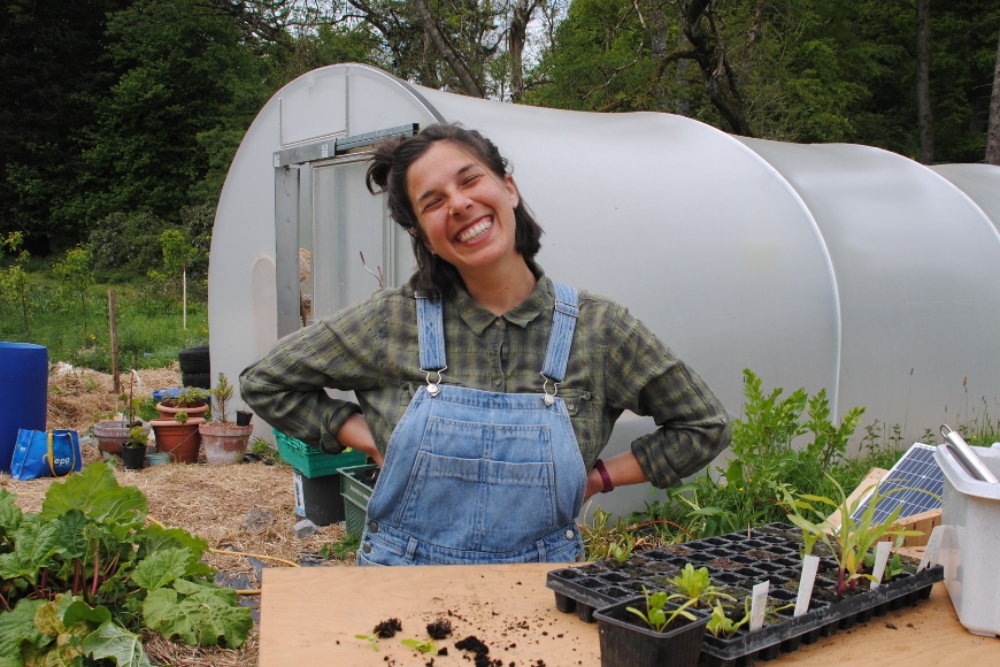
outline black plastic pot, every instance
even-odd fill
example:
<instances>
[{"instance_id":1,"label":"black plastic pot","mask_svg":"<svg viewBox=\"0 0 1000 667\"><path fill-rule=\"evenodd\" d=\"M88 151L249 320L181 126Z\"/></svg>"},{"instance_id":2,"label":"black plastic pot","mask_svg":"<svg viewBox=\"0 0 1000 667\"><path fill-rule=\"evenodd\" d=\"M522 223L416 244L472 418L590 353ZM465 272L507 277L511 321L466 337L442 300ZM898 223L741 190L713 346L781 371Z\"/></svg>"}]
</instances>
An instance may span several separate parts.
<instances>
[{"instance_id":1,"label":"black plastic pot","mask_svg":"<svg viewBox=\"0 0 1000 667\"><path fill-rule=\"evenodd\" d=\"M647 627L639 617L626 610L629 606L643 610L646 598L639 596L602 609L594 613L599 629L602 667L660 667L667 665L674 667L694 667L698 664L709 616L704 611L690 610L697 618L693 621L679 616L662 632L657 632Z\"/></svg>"},{"instance_id":2,"label":"black plastic pot","mask_svg":"<svg viewBox=\"0 0 1000 667\"><path fill-rule=\"evenodd\" d=\"M146 447L133 447L123 446L121 452L122 460L124 468L132 470L139 470L143 469L145 465Z\"/></svg>"},{"instance_id":3,"label":"black plastic pot","mask_svg":"<svg viewBox=\"0 0 1000 667\"><path fill-rule=\"evenodd\" d=\"M250 425L253 415L253 414L247 411L236 411L236 424L239 426L246 426Z\"/></svg>"}]
</instances>

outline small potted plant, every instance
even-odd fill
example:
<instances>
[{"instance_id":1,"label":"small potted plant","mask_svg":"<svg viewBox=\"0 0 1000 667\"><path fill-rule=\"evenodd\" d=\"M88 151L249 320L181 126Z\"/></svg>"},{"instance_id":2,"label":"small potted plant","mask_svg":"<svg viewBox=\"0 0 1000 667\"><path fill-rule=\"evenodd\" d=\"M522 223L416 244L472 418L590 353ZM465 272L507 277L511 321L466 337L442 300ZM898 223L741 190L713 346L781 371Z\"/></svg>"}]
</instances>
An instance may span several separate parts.
<instances>
[{"instance_id":1,"label":"small potted plant","mask_svg":"<svg viewBox=\"0 0 1000 667\"><path fill-rule=\"evenodd\" d=\"M189 417L201 417L209 410L208 400L209 392L197 387L185 387L175 396L169 397L156 404L156 408L160 413L160 420L173 419L178 412L185 411Z\"/></svg>"},{"instance_id":2,"label":"small potted plant","mask_svg":"<svg viewBox=\"0 0 1000 667\"><path fill-rule=\"evenodd\" d=\"M228 421L228 407L233 395L233 389L224 373L219 372L215 386L210 392L214 400L216 421L203 423L198 427L205 447L206 460L213 465L221 465L241 462L246 452L250 436L253 430L253 425L241 425Z\"/></svg>"},{"instance_id":3,"label":"small potted plant","mask_svg":"<svg viewBox=\"0 0 1000 667\"><path fill-rule=\"evenodd\" d=\"M137 419L136 410L139 399L134 396L135 374L133 370L129 375L129 388L128 393L123 393L118 397L122 404L121 419L102 420L94 424L92 431L98 442L99 449L108 454L121 454L123 447L130 437L132 427L140 427L148 437L150 426Z\"/></svg>"},{"instance_id":4,"label":"small potted plant","mask_svg":"<svg viewBox=\"0 0 1000 667\"><path fill-rule=\"evenodd\" d=\"M209 394L200 388L187 387L178 396L161 401L156 406L162 418L150 422L156 437L157 447L161 453L168 453L174 463L197 463L201 446L201 436L198 426L206 422L202 416L209 409L205 400Z\"/></svg>"},{"instance_id":5,"label":"small potted plant","mask_svg":"<svg viewBox=\"0 0 1000 667\"><path fill-rule=\"evenodd\" d=\"M140 424L129 428L129 434L126 440L122 445L121 453L123 465L126 469L135 470L141 470L144 466L146 453L146 449L148 442L148 428L144 429Z\"/></svg>"},{"instance_id":6,"label":"small potted plant","mask_svg":"<svg viewBox=\"0 0 1000 667\"><path fill-rule=\"evenodd\" d=\"M706 611L694 609L697 599L688 599L680 605L674 601L680 596L669 596L661 590L651 595L644 587L644 596L632 599L598 610L593 614L599 626L602 667L657 667L668 664L674 667L694 667L698 664L705 631L711 615Z\"/></svg>"}]
</instances>

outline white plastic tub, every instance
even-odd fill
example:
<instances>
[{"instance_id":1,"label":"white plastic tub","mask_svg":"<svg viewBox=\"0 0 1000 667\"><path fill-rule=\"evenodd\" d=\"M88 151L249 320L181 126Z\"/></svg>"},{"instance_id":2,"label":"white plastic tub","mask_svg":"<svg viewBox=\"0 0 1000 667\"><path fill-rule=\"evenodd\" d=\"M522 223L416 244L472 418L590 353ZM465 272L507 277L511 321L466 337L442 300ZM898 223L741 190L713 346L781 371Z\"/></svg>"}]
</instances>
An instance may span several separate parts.
<instances>
[{"instance_id":1,"label":"white plastic tub","mask_svg":"<svg viewBox=\"0 0 1000 667\"><path fill-rule=\"evenodd\" d=\"M942 526L945 533L938 559L944 567L945 584L960 621L972 634L984 636L1000 635L1000 578L997 574L997 558L1000 553L1000 485L974 480L954 456L942 446L937 448L934 455L945 476L943 496ZM986 466L995 474L1000 475L1000 447L998 442L990 449L974 448Z\"/></svg>"}]
</instances>

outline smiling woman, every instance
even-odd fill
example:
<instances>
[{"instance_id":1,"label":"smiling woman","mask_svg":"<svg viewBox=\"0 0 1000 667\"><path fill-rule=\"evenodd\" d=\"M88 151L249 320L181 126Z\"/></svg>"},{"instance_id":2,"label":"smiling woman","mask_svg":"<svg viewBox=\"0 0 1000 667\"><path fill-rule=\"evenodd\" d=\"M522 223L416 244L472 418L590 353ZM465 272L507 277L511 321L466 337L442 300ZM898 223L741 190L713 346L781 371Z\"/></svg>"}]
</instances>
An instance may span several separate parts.
<instances>
[{"instance_id":1,"label":"smiling woman","mask_svg":"<svg viewBox=\"0 0 1000 667\"><path fill-rule=\"evenodd\" d=\"M623 307L607 299L552 282L535 262L541 234L496 146L479 133L452 125L433 125L412 137L387 141L373 152L367 178L370 191L387 193L391 217L412 235L418 269L405 288L378 291L372 298L286 337L241 375L242 396L258 415L285 433L334 453L348 446L369 454L383 468L370 500L358 563L362 565L497 563L579 560L583 554L576 518L590 495L649 480L659 487L674 486L714 458L730 441L730 429L725 410L701 378ZM602 462L599 457L618 418L625 409L653 417L659 428L634 440L630 450ZM358 404L329 397L326 388L355 391Z\"/></svg>"}]
</instances>

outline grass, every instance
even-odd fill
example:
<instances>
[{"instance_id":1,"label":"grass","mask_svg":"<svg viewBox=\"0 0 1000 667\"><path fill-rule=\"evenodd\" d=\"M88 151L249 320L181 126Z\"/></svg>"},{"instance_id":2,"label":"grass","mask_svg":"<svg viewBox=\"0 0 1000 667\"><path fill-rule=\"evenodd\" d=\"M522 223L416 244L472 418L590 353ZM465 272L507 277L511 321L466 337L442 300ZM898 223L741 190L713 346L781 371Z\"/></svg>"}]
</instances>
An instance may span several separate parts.
<instances>
[{"instance_id":1,"label":"grass","mask_svg":"<svg viewBox=\"0 0 1000 667\"><path fill-rule=\"evenodd\" d=\"M24 327L24 314L19 305L8 301L0 301L0 339L9 342L31 343L47 347L50 364L61 361L107 373L111 372L109 309L108 289L116 290L120 368L162 368L177 360L179 350L208 344L208 314L203 285L200 294L189 286L187 329L182 329L182 308L180 298L162 285L149 281L120 285L96 284L87 289L85 302L86 313L78 296L62 295L56 282L43 269L29 273L27 318L29 327Z\"/></svg>"}]
</instances>

